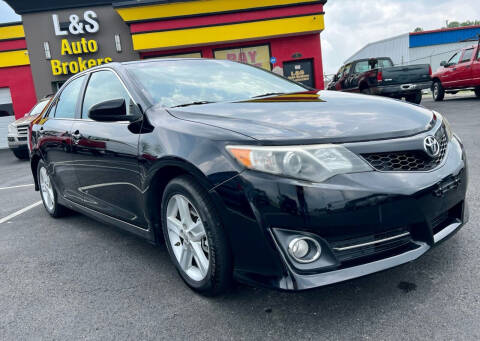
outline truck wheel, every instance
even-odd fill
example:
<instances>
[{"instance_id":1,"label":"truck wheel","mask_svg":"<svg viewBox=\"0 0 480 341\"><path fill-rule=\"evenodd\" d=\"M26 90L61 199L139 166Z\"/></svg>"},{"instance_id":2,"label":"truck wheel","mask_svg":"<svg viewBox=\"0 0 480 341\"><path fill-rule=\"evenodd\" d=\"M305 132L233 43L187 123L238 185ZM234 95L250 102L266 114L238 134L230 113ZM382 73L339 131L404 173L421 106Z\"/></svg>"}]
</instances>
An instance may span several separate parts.
<instances>
[{"instance_id":1,"label":"truck wheel","mask_svg":"<svg viewBox=\"0 0 480 341\"><path fill-rule=\"evenodd\" d=\"M18 159L23 160L27 160L29 159L29 155L28 150L12 150L13 153Z\"/></svg>"},{"instance_id":2,"label":"truck wheel","mask_svg":"<svg viewBox=\"0 0 480 341\"><path fill-rule=\"evenodd\" d=\"M435 81L432 87L432 94L434 101L441 101L444 99L445 91L440 81L436 80L438 81Z\"/></svg>"},{"instance_id":3,"label":"truck wheel","mask_svg":"<svg viewBox=\"0 0 480 341\"><path fill-rule=\"evenodd\" d=\"M475 95L479 98L480 98L480 87L476 87L478 88L475 88L474 93L475 91Z\"/></svg>"},{"instance_id":4,"label":"truck wheel","mask_svg":"<svg viewBox=\"0 0 480 341\"><path fill-rule=\"evenodd\" d=\"M421 91L417 91L413 94L407 95L405 98L407 102L410 102L416 104L420 104L422 99L422 93Z\"/></svg>"}]
</instances>

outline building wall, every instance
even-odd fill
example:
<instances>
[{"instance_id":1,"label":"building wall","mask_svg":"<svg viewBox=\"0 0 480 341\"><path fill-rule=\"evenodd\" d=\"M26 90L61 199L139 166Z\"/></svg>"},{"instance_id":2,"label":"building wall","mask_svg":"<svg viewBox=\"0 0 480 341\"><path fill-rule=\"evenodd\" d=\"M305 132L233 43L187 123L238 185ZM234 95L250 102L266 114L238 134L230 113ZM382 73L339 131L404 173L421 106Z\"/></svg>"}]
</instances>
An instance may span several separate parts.
<instances>
[{"instance_id":1,"label":"building wall","mask_svg":"<svg viewBox=\"0 0 480 341\"><path fill-rule=\"evenodd\" d=\"M398 36L376 42L371 43L362 48L344 62L347 63L359 59L367 58L382 57L390 57L395 65L401 65L408 64L410 58L409 51L409 34L407 33Z\"/></svg>"},{"instance_id":2,"label":"building wall","mask_svg":"<svg viewBox=\"0 0 480 341\"><path fill-rule=\"evenodd\" d=\"M9 23L0 25L0 88L7 88L10 93L12 104L3 103L2 108L11 113L12 109L16 119L23 117L31 108L36 102L36 97L30 65L29 55L26 48L25 35L23 27L20 23Z\"/></svg>"},{"instance_id":3,"label":"building wall","mask_svg":"<svg viewBox=\"0 0 480 341\"><path fill-rule=\"evenodd\" d=\"M78 61L79 56L83 60L95 60L108 57L115 61L126 61L138 59L139 55L133 49L129 28L111 6L95 6L89 7L24 14L22 18L25 31L35 87L38 99L52 93L56 90L52 83L63 82L73 74L54 75L52 71L51 60L58 60L62 62ZM55 35L52 13L58 15L60 23L66 23L59 25L68 32L70 14L76 15L82 20L86 10L93 10L97 15L99 30L95 33L88 33L73 35L69 31L67 35L59 36ZM80 42L82 38L97 41L99 51L91 53L84 53L73 55L61 55L62 39L66 39L70 42ZM122 52L116 52L115 37L117 33L120 37ZM44 48L44 42L48 42L50 47L51 59L47 59Z\"/></svg>"},{"instance_id":4,"label":"building wall","mask_svg":"<svg viewBox=\"0 0 480 341\"><path fill-rule=\"evenodd\" d=\"M409 38L410 42L409 44L410 48L414 48L418 47L454 43L471 40L477 40L478 34L480 34L480 26L466 26L468 27L463 27L448 29L444 29L411 33Z\"/></svg>"},{"instance_id":5,"label":"building wall","mask_svg":"<svg viewBox=\"0 0 480 341\"><path fill-rule=\"evenodd\" d=\"M472 41L468 42L463 42L446 44L426 46L411 48L410 51L410 64L430 64L434 73L440 66L441 61L446 61L457 51L465 47L472 46Z\"/></svg>"}]
</instances>

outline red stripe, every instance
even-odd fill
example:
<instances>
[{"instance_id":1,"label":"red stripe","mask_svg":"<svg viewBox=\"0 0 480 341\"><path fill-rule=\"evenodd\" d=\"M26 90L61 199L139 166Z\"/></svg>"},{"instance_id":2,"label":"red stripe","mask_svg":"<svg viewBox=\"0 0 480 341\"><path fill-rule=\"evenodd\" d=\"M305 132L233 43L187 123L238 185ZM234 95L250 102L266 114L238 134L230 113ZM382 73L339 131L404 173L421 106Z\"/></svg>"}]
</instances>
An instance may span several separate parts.
<instances>
[{"instance_id":1,"label":"red stripe","mask_svg":"<svg viewBox=\"0 0 480 341\"><path fill-rule=\"evenodd\" d=\"M315 4L313 5L309 5L272 9L249 12L232 13L188 18L173 19L158 21L135 23L130 24L130 29L131 33L147 32L152 31L157 31L204 26L223 24L228 24L240 22L260 20L281 17L306 15L316 13L323 12L323 4Z\"/></svg>"},{"instance_id":2,"label":"red stripe","mask_svg":"<svg viewBox=\"0 0 480 341\"><path fill-rule=\"evenodd\" d=\"M17 39L19 40L14 40L0 41L0 51L12 50L25 49L26 49L26 43L25 39Z\"/></svg>"}]
</instances>

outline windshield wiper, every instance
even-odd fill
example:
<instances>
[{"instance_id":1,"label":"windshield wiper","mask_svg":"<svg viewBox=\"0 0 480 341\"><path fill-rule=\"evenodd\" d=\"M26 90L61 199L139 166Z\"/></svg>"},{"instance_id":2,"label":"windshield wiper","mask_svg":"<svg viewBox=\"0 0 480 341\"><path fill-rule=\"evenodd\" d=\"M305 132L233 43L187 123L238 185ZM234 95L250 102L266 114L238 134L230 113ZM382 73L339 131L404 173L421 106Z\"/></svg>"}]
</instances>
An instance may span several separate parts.
<instances>
[{"instance_id":1,"label":"windshield wiper","mask_svg":"<svg viewBox=\"0 0 480 341\"><path fill-rule=\"evenodd\" d=\"M252 98L256 98L269 96L276 95L283 95L286 93L276 92L272 92L270 93L266 93L264 94L251 97Z\"/></svg>"},{"instance_id":2,"label":"windshield wiper","mask_svg":"<svg viewBox=\"0 0 480 341\"><path fill-rule=\"evenodd\" d=\"M172 106L172 108L179 107L184 107L192 105L198 105L205 104L214 103L216 102L208 101L197 101L189 103L188 103L176 105L174 106Z\"/></svg>"}]
</instances>

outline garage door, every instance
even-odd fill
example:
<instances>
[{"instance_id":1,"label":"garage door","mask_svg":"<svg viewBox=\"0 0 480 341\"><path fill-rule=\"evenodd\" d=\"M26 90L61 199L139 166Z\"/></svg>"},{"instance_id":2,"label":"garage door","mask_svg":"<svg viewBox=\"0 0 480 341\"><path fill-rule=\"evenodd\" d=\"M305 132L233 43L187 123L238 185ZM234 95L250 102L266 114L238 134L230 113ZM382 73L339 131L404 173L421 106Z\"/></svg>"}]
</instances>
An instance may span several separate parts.
<instances>
[{"instance_id":1,"label":"garage door","mask_svg":"<svg viewBox=\"0 0 480 341\"><path fill-rule=\"evenodd\" d=\"M14 115L11 95L10 88L0 88L0 117Z\"/></svg>"}]
</instances>

